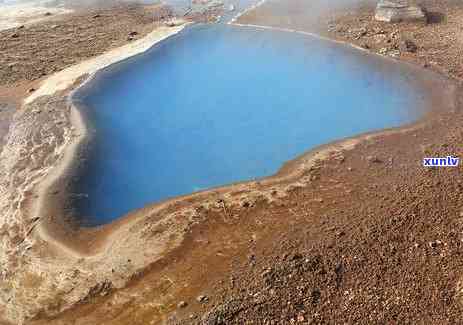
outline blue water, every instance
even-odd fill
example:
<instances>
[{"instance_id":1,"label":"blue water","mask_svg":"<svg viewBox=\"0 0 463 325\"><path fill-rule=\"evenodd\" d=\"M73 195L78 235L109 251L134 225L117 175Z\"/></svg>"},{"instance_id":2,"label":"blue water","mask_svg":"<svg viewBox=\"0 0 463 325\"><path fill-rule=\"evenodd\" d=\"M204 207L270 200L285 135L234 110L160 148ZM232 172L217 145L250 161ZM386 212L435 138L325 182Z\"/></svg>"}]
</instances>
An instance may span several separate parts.
<instances>
[{"instance_id":1,"label":"blue water","mask_svg":"<svg viewBox=\"0 0 463 325\"><path fill-rule=\"evenodd\" d=\"M234 27L223 25L200 25L192 27L156 46L144 54L117 65L101 73L75 96L86 106L83 110L90 120L94 129L88 159L74 190L79 194L73 206L90 226L107 223L134 209L172 197L239 181L254 179L274 174L284 163L319 145L368 131L397 126L413 121L419 116L412 108L420 101L409 76L391 68L380 59L360 54L351 49L299 34Z\"/></svg>"}]
</instances>

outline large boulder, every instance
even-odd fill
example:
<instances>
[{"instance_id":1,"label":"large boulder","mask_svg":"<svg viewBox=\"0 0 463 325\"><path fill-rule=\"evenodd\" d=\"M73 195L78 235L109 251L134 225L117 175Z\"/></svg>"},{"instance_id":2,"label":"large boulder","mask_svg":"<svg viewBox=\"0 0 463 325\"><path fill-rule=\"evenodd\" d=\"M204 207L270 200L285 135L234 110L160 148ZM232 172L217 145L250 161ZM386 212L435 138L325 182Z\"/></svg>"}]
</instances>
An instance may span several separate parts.
<instances>
[{"instance_id":1,"label":"large boulder","mask_svg":"<svg viewBox=\"0 0 463 325\"><path fill-rule=\"evenodd\" d=\"M380 0L377 5L375 15L375 20L382 21L391 23L404 22L427 22L426 12L423 7L413 2L405 0Z\"/></svg>"}]
</instances>

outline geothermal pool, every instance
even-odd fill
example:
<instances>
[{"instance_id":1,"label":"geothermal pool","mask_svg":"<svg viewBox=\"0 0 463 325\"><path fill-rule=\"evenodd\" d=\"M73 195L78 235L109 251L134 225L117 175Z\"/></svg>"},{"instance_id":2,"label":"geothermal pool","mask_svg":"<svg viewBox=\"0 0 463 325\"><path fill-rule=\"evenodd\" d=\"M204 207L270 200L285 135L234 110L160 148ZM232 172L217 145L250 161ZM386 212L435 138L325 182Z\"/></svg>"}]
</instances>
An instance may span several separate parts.
<instances>
[{"instance_id":1,"label":"geothermal pool","mask_svg":"<svg viewBox=\"0 0 463 325\"><path fill-rule=\"evenodd\" d=\"M422 100L409 75L381 58L365 54L350 48L301 34L223 25L196 25L154 47L144 54L115 65L101 72L74 95L74 100L89 121L92 135L85 163L81 166L78 179L74 185L74 209L87 226L105 224L137 208L169 198L235 182L255 179L274 174L286 162L321 144L370 131L397 126L414 121L420 116L416 109Z\"/></svg>"}]
</instances>

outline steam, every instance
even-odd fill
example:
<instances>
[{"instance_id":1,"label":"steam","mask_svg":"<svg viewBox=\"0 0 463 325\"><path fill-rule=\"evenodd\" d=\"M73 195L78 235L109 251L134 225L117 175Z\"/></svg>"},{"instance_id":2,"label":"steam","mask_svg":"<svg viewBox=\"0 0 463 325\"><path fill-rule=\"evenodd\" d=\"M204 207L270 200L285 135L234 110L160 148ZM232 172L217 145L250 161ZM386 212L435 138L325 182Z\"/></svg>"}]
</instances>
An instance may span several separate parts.
<instances>
[{"instance_id":1,"label":"steam","mask_svg":"<svg viewBox=\"0 0 463 325\"><path fill-rule=\"evenodd\" d=\"M117 6L115 5L134 4L154 4L160 2L156 0L76 0L53 0L54 4L51 5L64 5L65 7L78 8L106 7Z\"/></svg>"},{"instance_id":2,"label":"steam","mask_svg":"<svg viewBox=\"0 0 463 325\"><path fill-rule=\"evenodd\" d=\"M320 24L321 20L329 19L332 14L348 11L355 11L366 6L371 7L375 5L378 0L267 0L270 6L265 7L271 9L262 9L260 19L263 25L268 24L277 27L284 27L294 29L307 30L311 30L315 32L319 32L319 27L325 24ZM271 16L267 20L266 16Z\"/></svg>"}]
</instances>

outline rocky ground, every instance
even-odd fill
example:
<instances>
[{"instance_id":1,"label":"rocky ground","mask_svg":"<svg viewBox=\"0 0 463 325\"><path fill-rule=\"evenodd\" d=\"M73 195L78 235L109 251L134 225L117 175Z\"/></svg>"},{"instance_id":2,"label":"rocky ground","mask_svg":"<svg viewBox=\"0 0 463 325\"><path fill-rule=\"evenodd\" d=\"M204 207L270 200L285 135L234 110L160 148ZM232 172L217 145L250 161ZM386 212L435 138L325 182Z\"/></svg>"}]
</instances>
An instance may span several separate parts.
<instances>
[{"instance_id":1,"label":"rocky ground","mask_svg":"<svg viewBox=\"0 0 463 325\"><path fill-rule=\"evenodd\" d=\"M80 254L56 253L54 246L35 235L45 219L33 215L29 200L39 197L29 190L38 190L37 182L46 174L48 169L63 157L63 149L68 142L79 134L71 125L71 113L64 94L40 99L29 105L22 105L22 100L36 89L42 80L55 72L128 43L133 43L152 31L161 30L160 25L171 23L172 14L169 8L159 5L151 6L125 5L113 7L106 6L98 9L82 9L66 16L52 17L47 21L1 32L2 41L0 45L0 150L0 208L1 212L0 229L0 323L22 324L24 319L59 310L75 296L74 302L90 297L115 286L114 276L119 273L127 281L136 271L132 265L136 260L131 253L128 260L116 253L111 253L106 257L97 257L98 262L89 267L88 259L79 258ZM187 19L207 20L215 16L211 11L203 15L187 16ZM152 245L151 253L162 249L162 245L172 241L175 236L171 236L166 242ZM108 267L105 262L123 259L119 266ZM64 299L62 285L69 286ZM90 235L84 242L94 242L94 236ZM98 264L103 272L96 271ZM108 271L112 282L107 281ZM143 244L151 242L147 238Z\"/></svg>"},{"instance_id":2,"label":"rocky ground","mask_svg":"<svg viewBox=\"0 0 463 325\"><path fill-rule=\"evenodd\" d=\"M54 72L58 71L89 58L101 54L109 49L118 47L134 39L142 37L154 29L157 24L171 16L171 12L167 7L159 6L152 7L130 6L124 6L115 8L97 10L90 12L74 13L54 21L32 25L0 32L1 41L0 46L0 79L3 85L11 85L24 80L31 81L40 79Z\"/></svg>"},{"instance_id":3,"label":"rocky ground","mask_svg":"<svg viewBox=\"0 0 463 325\"><path fill-rule=\"evenodd\" d=\"M252 198L246 188L226 197L218 193L209 197L210 205L192 202L196 216L188 221L181 214L174 218L182 221L183 242L163 258L134 273L129 284L116 290L110 281L103 279L89 290L86 298L62 313L37 313L30 324L155 324L163 322L174 324L319 324L323 323L434 324L462 324L461 285L463 266L463 184L461 168L429 169L422 167L421 162L424 156L463 156L462 106L461 91L454 101L451 90L442 102L451 101L455 109L430 116L426 122L415 129L368 138L352 149L336 151L303 172L303 184L269 188L256 182L253 186L271 194ZM454 76L461 76L459 30L463 15L463 6L450 1L427 1L435 18L429 25L375 23L372 19L372 7L367 4L329 18L322 14L314 21L303 1L294 0L286 3L270 2L240 19L242 23L264 24L319 32L337 39L355 43L371 50L405 59ZM165 233L172 220L159 225L148 217L143 224L140 250L149 250L144 244ZM69 272L56 274L56 278L89 279L87 274L75 274L70 264ZM62 296L85 289L66 281L66 286L59 291ZM26 282L32 288L43 288L35 276L29 275ZM88 258L77 263L87 263L110 274L106 267ZM132 244L139 236L133 226L130 230ZM121 257L128 268L135 257ZM58 310L62 301L46 301ZM28 292L25 298L35 299L33 292ZM129 29L119 35L125 40ZM109 261L113 256L109 252L104 261ZM42 251L47 259L52 258L48 252ZM417 46L405 45L407 39ZM46 297L53 300L53 291Z\"/></svg>"},{"instance_id":4,"label":"rocky ground","mask_svg":"<svg viewBox=\"0 0 463 325\"><path fill-rule=\"evenodd\" d=\"M379 22L372 20L373 6L364 6L361 10L338 15L327 22L328 35L335 38L348 41L378 53L416 62L427 68L435 69L456 78L463 78L463 36L461 32L463 28L463 7L460 2L455 0L437 1L426 0L422 2L428 12L428 24L419 24L407 23L391 24Z\"/></svg>"},{"instance_id":5,"label":"rocky ground","mask_svg":"<svg viewBox=\"0 0 463 325\"><path fill-rule=\"evenodd\" d=\"M51 17L45 22L27 25L12 29L0 31L0 102L3 106L0 112L0 134L2 138L7 131L9 118L21 104L21 100L34 90L40 81L53 73L92 57L99 55L106 51L123 45L145 35L151 31L164 20L172 16L171 10L164 6L152 6L144 7L136 5L121 5L116 7L102 7L98 9L82 9L74 8L76 12L66 15Z\"/></svg>"},{"instance_id":6,"label":"rocky ground","mask_svg":"<svg viewBox=\"0 0 463 325\"><path fill-rule=\"evenodd\" d=\"M212 208L196 205L197 218L184 229L186 236L180 247L136 276L128 286L119 290L106 289L91 296L90 300L52 318L39 319L33 324L157 324L163 322L169 324L325 324L329 323L428 324L460 324L462 313L460 283L463 270L463 186L460 169L427 169L421 166L422 156L461 155L463 113L460 108L457 113L441 114L418 129L372 137L353 149L336 152L303 173L307 185L289 187L285 193L276 186L271 200L263 196L253 200L248 199L246 190L234 193L235 200L217 195Z\"/></svg>"},{"instance_id":7,"label":"rocky ground","mask_svg":"<svg viewBox=\"0 0 463 325\"><path fill-rule=\"evenodd\" d=\"M278 1L270 1L258 9L240 18L239 23L252 23L314 32L330 38L348 42L360 46L373 52L414 62L426 67L435 69L451 76L459 78L463 77L463 37L461 31L463 27L463 7L458 0L447 0L441 1L427 0L421 1L428 12L428 24L412 23L402 23L392 24L375 21L373 17L376 2L368 0L353 2L346 1L342 4L334 4L322 6L310 5L301 0L292 0L288 2Z\"/></svg>"},{"instance_id":8,"label":"rocky ground","mask_svg":"<svg viewBox=\"0 0 463 325\"><path fill-rule=\"evenodd\" d=\"M161 5L144 6L136 5L121 5L114 7L105 7L97 9L83 9L67 15L51 19L46 22L24 26L0 32L0 54L0 87L5 86L10 87L19 82L40 80L53 73L92 57L97 56L111 49L119 47L131 41L141 38L161 24L173 17L173 12L169 7ZM185 18L193 20L206 21L213 19L215 11L209 11L203 14L196 13Z\"/></svg>"},{"instance_id":9,"label":"rocky ground","mask_svg":"<svg viewBox=\"0 0 463 325\"><path fill-rule=\"evenodd\" d=\"M117 1L90 1L92 2L66 3L74 12L70 14L56 16L52 15L44 22L24 25L16 28L0 31L0 103L3 107L0 111L0 138L7 132L9 118L21 104L22 99L34 91L42 80L54 73L93 57L143 37L157 27L174 17L173 10L167 6L161 5L151 5L145 6ZM206 12L187 15L184 19L196 21L208 21L213 20L219 11L215 9Z\"/></svg>"},{"instance_id":10,"label":"rocky ground","mask_svg":"<svg viewBox=\"0 0 463 325\"><path fill-rule=\"evenodd\" d=\"M287 324L293 323L314 324L330 323L427 324L456 324L462 322L461 282L463 267L462 253L463 187L461 169L424 169L420 160L425 156L462 156L462 101L458 99L456 112L442 114L416 131L382 137L365 143L351 151L325 161L312 171L315 179L308 188L297 189L278 205L252 208L250 214L243 214L239 222L251 223L257 228L276 228L266 239L250 237L246 258L231 260L229 273L218 281L208 283L207 299L188 301L191 307L180 305L171 323L198 324ZM408 60L455 77L463 77L461 30L463 5L450 1L427 1L430 18L429 25L380 23L372 20L373 7L367 4L347 13L338 13L327 20L324 35L356 44L378 53ZM270 3L242 18L240 22L271 25L312 31L312 22L303 22L301 11L286 20L274 13L283 5ZM296 1L292 4L300 9L301 3ZM318 33L324 29L317 26Z\"/></svg>"}]
</instances>

